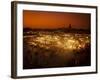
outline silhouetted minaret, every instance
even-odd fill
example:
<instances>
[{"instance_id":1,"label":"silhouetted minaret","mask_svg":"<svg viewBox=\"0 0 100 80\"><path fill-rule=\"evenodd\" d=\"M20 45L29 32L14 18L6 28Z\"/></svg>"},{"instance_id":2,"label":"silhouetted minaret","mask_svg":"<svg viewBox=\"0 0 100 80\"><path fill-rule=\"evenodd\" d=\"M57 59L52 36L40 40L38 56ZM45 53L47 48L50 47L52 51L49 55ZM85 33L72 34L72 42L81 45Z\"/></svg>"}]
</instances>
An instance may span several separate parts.
<instances>
[{"instance_id":1,"label":"silhouetted minaret","mask_svg":"<svg viewBox=\"0 0 100 80\"><path fill-rule=\"evenodd\" d=\"M73 28L72 27L70 23L69 25L69 29Z\"/></svg>"}]
</instances>

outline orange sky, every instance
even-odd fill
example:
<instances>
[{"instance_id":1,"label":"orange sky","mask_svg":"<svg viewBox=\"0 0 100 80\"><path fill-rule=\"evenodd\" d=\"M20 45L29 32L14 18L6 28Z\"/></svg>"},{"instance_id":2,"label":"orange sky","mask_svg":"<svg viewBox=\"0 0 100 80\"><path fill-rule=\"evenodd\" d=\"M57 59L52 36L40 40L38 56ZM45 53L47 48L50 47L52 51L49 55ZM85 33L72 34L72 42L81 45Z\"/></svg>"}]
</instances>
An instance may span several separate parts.
<instances>
[{"instance_id":1,"label":"orange sky","mask_svg":"<svg viewBox=\"0 0 100 80\"><path fill-rule=\"evenodd\" d=\"M49 29L53 29L56 28L65 27L69 26L70 23L72 26L72 28L79 28L86 29L90 27L90 14L76 13L61 12L54 12L40 11L34 11L24 10L23 13L23 24L24 28L27 28L40 29L38 28L43 29L47 29L45 28Z\"/></svg>"}]
</instances>

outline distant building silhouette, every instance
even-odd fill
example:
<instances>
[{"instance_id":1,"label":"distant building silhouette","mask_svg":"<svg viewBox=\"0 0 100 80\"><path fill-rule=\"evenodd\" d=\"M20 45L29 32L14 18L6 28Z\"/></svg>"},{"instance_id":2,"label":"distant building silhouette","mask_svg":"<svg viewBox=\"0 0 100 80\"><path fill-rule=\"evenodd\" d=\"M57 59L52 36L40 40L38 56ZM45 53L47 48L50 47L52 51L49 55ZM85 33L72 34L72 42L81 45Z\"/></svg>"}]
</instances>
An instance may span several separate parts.
<instances>
[{"instance_id":1,"label":"distant building silhouette","mask_svg":"<svg viewBox=\"0 0 100 80\"><path fill-rule=\"evenodd\" d=\"M68 28L71 29L72 27L70 23Z\"/></svg>"},{"instance_id":2,"label":"distant building silhouette","mask_svg":"<svg viewBox=\"0 0 100 80\"><path fill-rule=\"evenodd\" d=\"M70 23L69 26L66 26L62 28L64 29L72 29L72 25Z\"/></svg>"}]
</instances>

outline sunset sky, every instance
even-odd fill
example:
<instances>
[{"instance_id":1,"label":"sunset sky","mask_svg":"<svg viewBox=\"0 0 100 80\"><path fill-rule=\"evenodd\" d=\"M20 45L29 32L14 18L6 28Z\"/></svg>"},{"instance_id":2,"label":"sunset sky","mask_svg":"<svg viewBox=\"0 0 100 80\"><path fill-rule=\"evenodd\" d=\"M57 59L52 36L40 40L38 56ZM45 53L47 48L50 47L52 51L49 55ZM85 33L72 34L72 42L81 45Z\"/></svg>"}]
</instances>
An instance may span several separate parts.
<instances>
[{"instance_id":1,"label":"sunset sky","mask_svg":"<svg viewBox=\"0 0 100 80\"><path fill-rule=\"evenodd\" d=\"M70 23L72 26L72 28L84 29L88 29L90 26L90 16L91 18L90 14L76 13L61 12L54 12L40 11L36 11L24 10L23 13L23 27L25 28L40 29L52 29L64 27L68 27Z\"/></svg>"}]
</instances>

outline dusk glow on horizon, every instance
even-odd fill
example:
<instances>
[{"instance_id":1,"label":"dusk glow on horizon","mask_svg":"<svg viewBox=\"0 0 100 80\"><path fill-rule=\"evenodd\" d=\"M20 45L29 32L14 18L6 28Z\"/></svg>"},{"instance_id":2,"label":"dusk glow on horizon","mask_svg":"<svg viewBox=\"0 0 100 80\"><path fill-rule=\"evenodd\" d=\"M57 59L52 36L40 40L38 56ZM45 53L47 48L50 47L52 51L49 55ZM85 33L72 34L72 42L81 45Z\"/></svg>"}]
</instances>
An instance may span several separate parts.
<instances>
[{"instance_id":1,"label":"dusk glow on horizon","mask_svg":"<svg viewBox=\"0 0 100 80\"><path fill-rule=\"evenodd\" d=\"M61 12L57 12L43 11L38 11L24 10L23 13L23 27L25 28L40 29L53 29L57 28L68 27L70 23L72 27L73 28L82 29L86 29L90 28L91 24L90 26L91 22L91 15L86 13L75 13Z\"/></svg>"}]
</instances>

